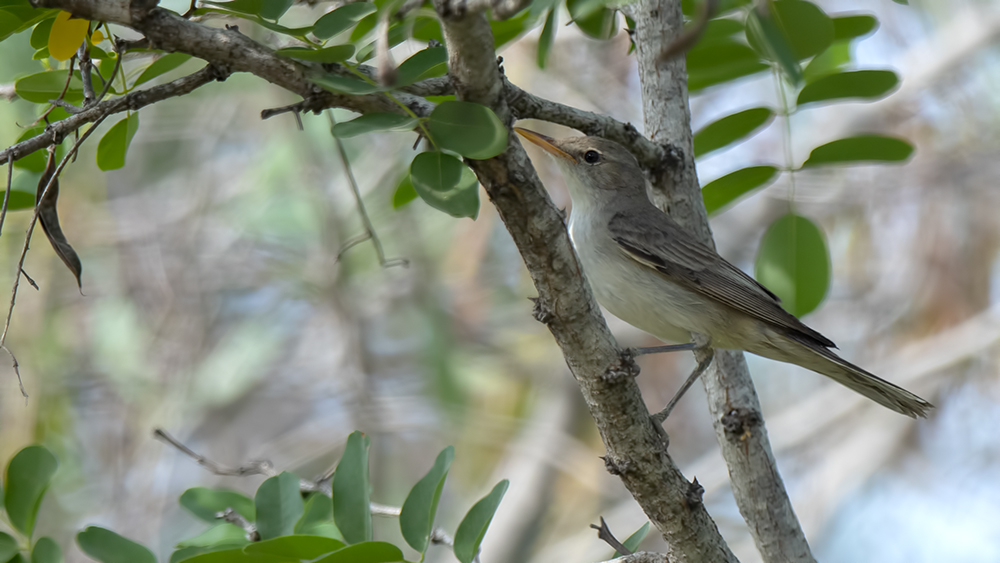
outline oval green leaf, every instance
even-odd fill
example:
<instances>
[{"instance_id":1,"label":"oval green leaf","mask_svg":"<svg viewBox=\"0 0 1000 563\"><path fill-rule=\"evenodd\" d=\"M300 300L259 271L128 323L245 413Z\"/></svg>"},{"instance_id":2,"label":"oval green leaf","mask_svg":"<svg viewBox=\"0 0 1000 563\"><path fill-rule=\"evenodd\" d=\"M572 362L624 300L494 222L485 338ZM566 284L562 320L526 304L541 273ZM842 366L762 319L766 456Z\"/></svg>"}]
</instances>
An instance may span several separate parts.
<instances>
[{"instance_id":1,"label":"oval green leaf","mask_svg":"<svg viewBox=\"0 0 1000 563\"><path fill-rule=\"evenodd\" d=\"M772 120L774 114L772 109L764 107L744 110L719 119L707 125L694 134L694 152L696 157L704 155L727 146L735 142L750 136Z\"/></svg>"},{"instance_id":2,"label":"oval green leaf","mask_svg":"<svg viewBox=\"0 0 1000 563\"><path fill-rule=\"evenodd\" d=\"M182 541L177 544L177 548L194 547L209 547L219 545L240 546L250 543L246 536L246 532L240 527L230 523L224 522L215 525L194 537Z\"/></svg>"},{"instance_id":3,"label":"oval green leaf","mask_svg":"<svg viewBox=\"0 0 1000 563\"><path fill-rule=\"evenodd\" d=\"M880 23L874 16L866 15L855 15L836 17L832 18L834 33L834 40L838 40L851 39L867 35L875 31Z\"/></svg>"},{"instance_id":4,"label":"oval green leaf","mask_svg":"<svg viewBox=\"0 0 1000 563\"><path fill-rule=\"evenodd\" d=\"M557 19L557 9L552 7L547 14L538 43L536 58L536 63L539 69L544 69L546 65L548 54L554 42Z\"/></svg>"},{"instance_id":5,"label":"oval green leaf","mask_svg":"<svg viewBox=\"0 0 1000 563\"><path fill-rule=\"evenodd\" d=\"M494 50L498 49L502 46L516 39L525 33L533 26L534 20L529 21L530 11L525 9L518 16L502 20L492 20L489 23L494 40Z\"/></svg>"},{"instance_id":6,"label":"oval green leaf","mask_svg":"<svg viewBox=\"0 0 1000 563\"><path fill-rule=\"evenodd\" d=\"M353 2L340 7L322 16L315 22L312 32L317 38L325 40L338 34L357 24L361 19L377 10L375 4L367 2Z\"/></svg>"},{"instance_id":7,"label":"oval green leaf","mask_svg":"<svg viewBox=\"0 0 1000 563\"><path fill-rule=\"evenodd\" d=\"M56 541L49 537L43 537L36 541L32 548L31 557L31 563L63 563L63 554L60 546Z\"/></svg>"},{"instance_id":8,"label":"oval green leaf","mask_svg":"<svg viewBox=\"0 0 1000 563\"><path fill-rule=\"evenodd\" d=\"M333 135L342 138L348 138L372 132L385 131L404 131L411 130L417 125L418 120L405 115L393 113L369 113L347 122L337 123L333 129Z\"/></svg>"},{"instance_id":9,"label":"oval green leaf","mask_svg":"<svg viewBox=\"0 0 1000 563\"><path fill-rule=\"evenodd\" d=\"M39 445L32 445L22 449L12 458L8 464L3 485L4 503L10 524L30 538L32 534L41 501L58 466L57 460L49 450Z\"/></svg>"},{"instance_id":10,"label":"oval green leaf","mask_svg":"<svg viewBox=\"0 0 1000 563\"><path fill-rule=\"evenodd\" d=\"M763 15L757 11L751 11L748 17L746 27L746 35L750 43L759 54L763 57L777 62L779 68L791 84L796 85L802 81L802 71L796 55L793 51L789 41L780 25L776 22L772 11L771 16Z\"/></svg>"},{"instance_id":11,"label":"oval green leaf","mask_svg":"<svg viewBox=\"0 0 1000 563\"><path fill-rule=\"evenodd\" d=\"M63 90L67 77L67 70L50 70L26 76L15 82L15 91L20 98L33 103L47 103L51 99L56 99ZM82 101L82 85L77 72L69 81L69 88L64 96L65 100L71 103Z\"/></svg>"},{"instance_id":12,"label":"oval green leaf","mask_svg":"<svg viewBox=\"0 0 1000 563\"><path fill-rule=\"evenodd\" d=\"M308 496L304 503L303 515L296 524L294 530L295 534L314 535L323 535L310 532L316 525L327 522L332 522L332 499L328 496L322 493L314 492Z\"/></svg>"},{"instance_id":13,"label":"oval green leaf","mask_svg":"<svg viewBox=\"0 0 1000 563\"><path fill-rule=\"evenodd\" d=\"M812 82L823 76L838 72L851 61L851 49L850 42L845 40L842 40L834 42L824 51L812 59L803 71L806 82Z\"/></svg>"},{"instance_id":14,"label":"oval green leaf","mask_svg":"<svg viewBox=\"0 0 1000 563\"><path fill-rule=\"evenodd\" d=\"M877 135L863 135L833 141L813 149L802 168L834 164L843 165L873 162L896 162L908 160L914 149L907 141L896 138Z\"/></svg>"},{"instance_id":15,"label":"oval green leaf","mask_svg":"<svg viewBox=\"0 0 1000 563\"><path fill-rule=\"evenodd\" d=\"M493 488L491 492L479 501L469 510L458 527L455 534L453 551L461 563L471 563L478 554L481 543L497 509L509 485L508 480L502 480Z\"/></svg>"},{"instance_id":16,"label":"oval green leaf","mask_svg":"<svg viewBox=\"0 0 1000 563\"><path fill-rule=\"evenodd\" d=\"M448 56L445 47L429 47L414 54L401 63L397 69L394 87L401 88L427 78L445 75L447 71L447 64Z\"/></svg>"},{"instance_id":17,"label":"oval green leaf","mask_svg":"<svg viewBox=\"0 0 1000 563\"><path fill-rule=\"evenodd\" d=\"M709 21L705 29L702 34L700 41L709 42L728 38L738 33L744 32L744 24L738 20L729 18L717 18Z\"/></svg>"},{"instance_id":18,"label":"oval green leaf","mask_svg":"<svg viewBox=\"0 0 1000 563\"><path fill-rule=\"evenodd\" d=\"M91 526L77 534L76 540L82 551L90 557L102 563L156 563L156 558L149 549L112 531L99 527Z\"/></svg>"},{"instance_id":19,"label":"oval green leaf","mask_svg":"<svg viewBox=\"0 0 1000 563\"><path fill-rule=\"evenodd\" d=\"M815 4L802 0L777 0L771 3L770 18L756 18L762 23L770 22L778 33L783 36L794 57L799 60L819 54L829 46L834 38L834 25L830 18ZM767 54L769 50L764 39L753 26L747 25L747 40L758 52Z\"/></svg>"},{"instance_id":20,"label":"oval green leaf","mask_svg":"<svg viewBox=\"0 0 1000 563\"><path fill-rule=\"evenodd\" d=\"M454 457L454 449L451 445L439 453L432 467L425 476L418 481L410 491L402 506L399 518L400 529L404 538L409 545L422 554L426 551L432 530L437 507L446 477Z\"/></svg>"},{"instance_id":21,"label":"oval green leaf","mask_svg":"<svg viewBox=\"0 0 1000 563\"><path fill-rule=\"evenodd\" d=\"M44 48L47 48L49 35L55 19L54 16L46 19L38 23L34 28L30 36L29 42L32 47L37 50ZM2 36L2 32L0 32L0 36Z\"/></svg>"},{"instance_id":22,"label":"oval green leaf","mask_svg":"<svg viewBox=\"0 0 1000 563\"><path fill-rule=\"evenodd\" d=\"M228 548L207 551L203 548L185 548L173 554L178 557L171 556L171 561L178 563L289 563L288 559L270 555L245 554L242 547Z\"/></svg>"},{"instance_id":23,"label":"oval green leaf","mask_svg":"<svg viewBox=\"0 0 1000 563\"><path fill-rule=\"evenodd\" d=\"M332 483L332 496L334 521L347 543L355 544L372 540L372 528L370 502L370 489L368 460L370 441L368 436L359 431L354 431L348 438L345 450L336 468Z\"/></svg>"},{"instance_id":24,"label":"oval green leaf","mask_svg":"<svg viewBox=\"0 0 1000 563\"><path fill-rule=\"evenodd\" d=\"M622 544L627 549L631 552L636 552L639 545L646 536L650 528L650 522L646 521L639 529L628 537ZM616 558L627 554L618 554L616 551Z\"/></svg>"},{"instance_id":25,"label":"oval green leaf","mask_svg":"<svg viewBox=\"0 0 1000 563\"><path fill-rule=\"evenodd\" d=\"M392 200L392 205L393 209L398 209L417 198L418 196L411 182L409 172L400 181L393 193Z\"/></svg>"},{"instance_id":26,"label":"oval green leaf","mask_svg":"<svg viewBox=\"0 0 1000 563\"><path fill-rule=\"evenodd\" d=\"M361 95L370 94L379 91L381 88L377 85L366 82L358 78L328 74L317 74L310 77L310 81L332 92L355 95Z\"/></svg>"},{"instance_id":27,"label":"oval green leaf","mask_svg":"<svg viewBox=\"0 0 1000 563\"><path fill-rule=\"evenodd\" d=\"M478 216L479 202L478 180L470 168L455 157L438 152L424 152L414 158L410 168L410 180L417 194L429 205L454 217L468 217L474 219Z\"/></svg>"},{"instance_id":28,"label":"oval green leaf","mask_svg":"<svg viewBox=\"0 0 1000 563\"><path fill-rule=\"evenodd\" d=\"M98 144L96 155L97 165L103 172L122 168L125 164L127 151L139 125L139 113L134 113L119 121L108 130Z\"/></svg>"},{"instance_id":29,"label":"oval green leaf","mask_svg":"<svg viewBox=\"0 0 1000 563\"><path fill-rule=\"evenodd\" d=\"M607 40L614 36L617 32L617 11L606 7L604 0L566 0L566 6L574 23L587 35L596 39Z\"/></svg>"},{"instance_id":30,"label":"oval green leaf","mask_svg":"<svg viewBox=\"0 0 1000 563\"><path fill-rule=\"evenodd\" d=\"M730 40L726 40L696 45L687 54L687 68L689 73L688 82L689 91L694 92L721 83L760 72L769 68L760 58L753 49L744 44Z\"/></svg>"},{"instance_id":31,"label":"oval green leaf","mask_svg":"<svg viewBox=\"0 0 1000 563\"><path fill-rule=\"evenodd\" d=\"M189 60L192 56L185 53L170 53L158 58L147 67L143 71L136 80L134 86L140 85L168 72L177 68Z\"/></svg>"},{"instance_id":32,"label":"oval green leaf","mask_svg":"<svg viewBox=\"0 0 1000 563\"><path fill-rule=\"evenodd\" d=\"M404 561L402 552L394 545L386 542L374 541L368 541L348 546L312 562L313 563L392 563Z\"/></svg>"},{"instance_id":33,"label":"oval green leaf","mask_svg":"<svg viewBox=\"0 0 1000 563\"><path fill-rule=\"evenodd\" d=\"M450 101L439 104L432 112L427 123L427 127L437 146L472 159L487 159L497 156L506 149L508 141L507 130L491 109L479 104L460 101Z\"/></svg>"},{"instance_id":34,"label":"oval green leaf","mask_svg":"<svg viewBox=\"0 0 1000 563\"><path fill-rule=\"evenodd\" d=\"M16 555L19 551L19 547L15 538L3 532L0 532L0 561L8 561Z\"/></svg>"},{"instance_id":35,"label":"oval green leaf","mask_svg":"<svg viewBox=\"0 0 1000 563\"><path fill-rule=\"evenodd\" d=\"M707 212L710 216L738 198L757 188L761 187L771 182L777 177L778 169L773 166L754 166L735 171L717 179L705 185L702 190L702 196Z\"/></svg>"},{"instance_id":36,"label":"oval green leaf","mask_svg":"<svg viewBox=\"0 0 1000 563\"><path fill-rule=\"evenodd\" d=\"M260 486L255 496L256 525L261 541L292 534L296 523L303 514L303 502L300 492L300 479L294 474L287 472L283 472L278 475L267 479Z\"/></svg>"},{"instance_id":37,"label":"oval green leaf","mask_svg":"<svg viewBox=\"0 0 1000 563\"><path fill-rule=\"evenodd\" d=\"M781 298L783 307L789 312L799 317L813 311L822 301L826 294L830 280L830 259L824 235L810 219L792 214L787 214L777 220L768 228L761 243L755 263L755 278Z\"/></svg>"},{"instance_id":38,"label":"oval green leaf","mask_svg":"<svg viewBox=\"0 0 1000 563\"><path fill-rule=\"evenodd\" d=\"M342 62L347 60L354 54L355 50L353 45L348 44L346 45L339 45L318 49L311 49L303 47L290 47L277 50L275 54L295 59L326 63Z\"/></svg>"},{"instance_id":39,"label":"oval green leaf","mask_svg":"<svg viewBox=\"0 0 1000 563\"><path fill-rule=\"evenodd\" d=\"M820 101L851 98L873 100L883 97L896 88L899 82L897 75L893 71L883 70L859 70L825 75L804 86L800 92L796 102L799 106Z\"/></svg>"},{"instance_id":40,"label":"oval green leaf","mask_svg":"<svg viewBox=\"0 0 1000 563\"><path fill-rule=\"evenodd\" d=\"M241 493L226 489L211 489L200 487L187 489L180 497L179 504L198 518L206 522L213 523L218 523L217 514L231 508L251 522L255 520L255 514L254 501Z\"/></svg>"},{"instance_id":41,"label":"oval green leaf","mask_svg":"<svg viewBox=\"0 0 1000 563\"><path fill-rule=\"evenodd\" d=\"M336 551L345 547L344 543L337 540L325 537L310 535L288 535L250 544L243 548L244 553L255 555L273 555L281 558L294 560L303 559L311 560L326 554Z\"/></svg>"}]
</instances>

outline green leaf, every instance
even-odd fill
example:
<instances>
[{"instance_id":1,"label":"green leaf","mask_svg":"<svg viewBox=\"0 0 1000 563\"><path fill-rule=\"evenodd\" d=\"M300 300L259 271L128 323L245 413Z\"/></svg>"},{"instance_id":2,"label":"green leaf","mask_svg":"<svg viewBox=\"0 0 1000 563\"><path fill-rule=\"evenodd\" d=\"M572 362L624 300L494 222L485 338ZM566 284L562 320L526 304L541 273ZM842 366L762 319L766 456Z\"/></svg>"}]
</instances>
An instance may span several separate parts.
<instances>
[{"instance_id":1,"label":"green leaf","mask_svg":"<svg viewBox=\"0 0 1000 563\"><path fill-rule=\"evenodd\" d=\"M382 89L377 85L369 83L357 78L330 74L316 74L310 77L310 81L332 92L356 95L360 95L371 94Z\"/></svg>"},{"instance_id":2,"label":"green leaf","mask_svg":"<svg viewBox=\"0 0 1000 563\"><path fill-rule=\"evenodd\" d=\"M8 534L0 531L0 561L8 561L18 553L19 551L17 540Z\"/></svg>"},{"instance_id":3,"label":"green leaf","mask_svg":"<svg viewBox=\"0 0 1000 563\"><path fill-rule=\"evenodd\" d=\"M312 33L319 39L328 39L340 33L357 24L361 19L378 10L374 4L367 2L353 2L340 7L320 17L314 24Z\"/></svg>"},{"instance_id":4,"label":"green leaf","mask_svg":"<svg viewBox=\"0 0 1000 563\"><path fill-rule=\"evenodd\" d=\"M47 48L49 35L55 18L53 16L42 21L37 24L32 31L29 42L33 49L38 49ZM0 29L0 37L3 37L3 33Z\"/></svg>"},{"instance_id":5,"label":"green leaf","mask_svg":"<svg viewBox=\"0 0 1000 563\"><path fill-rule=\"evenodd\" d=\"M287 472L283 472L278 475L267 479L260 486L255 496L256 522L257 530L262 540L266 540L281 536L292 534L296 523L303 513L303 502L300 492L300 479L294 474Z\"/></svg>"},{"instance_id":6,"label":"green leaf","mask_svg":"<svg viewBox=\"0 0 1000 563\"><path fill-rule=\"evenodd\" d=\"M31 556L31 563L63 563L63 556L60 545L50 537L43 537L36 541L32 549Z\"/></svg>"},{"instance_id":7,"label":"green leaf","mask_svg":"<svg viewBox=\"0 0 1000 563\"><path fill-rule=\"evenodd\" d=\"M607 40L614 36L617 32L617 10L604 7L603 2L592 0L566 0L566 6L574 23L587 35L596 39Z\"/></svg>"},{"instance_id":8,"label":"green leaf","mask_svg":"<svg viewBox=\"0 0 1000 563\"><path fill-rule=\"evenodd\" d=\"M480 104L458 101L440 103L432 112L427 123L427 127L437 146L472 159L487 159L497 156L506 149L508 140L506 128L492 110Z\"/></svg>"},{"instance_id":9,"label":"green leaf","mask_svg":"<svg viewBox=\"0 0 1000 563\"><path fill-rule=\"evenodd\" d=\"M119 121L108 130L99 142L96 155L98 167L103 171L115 170L124 167L127 151L139 125L139 113L133 113Z\"/></svg>"},{"instance_id":10,"label":"green leaf","mask_svg":"<svg viewBox=\"0 0 1000 563\"><path fill-rule=\"evenodd\" d=\"M405 115L394 113L383 113L377 112L363 115L347 122L337 123L333 129L333 135L342 138L348 138L372 132L387 131L408 131L416 127L418 120Z\"/></svg>"},{"instance_id":11,"label":"green leaf","mask_svg":"<svg viewBox=\"0 0 1000 563\"><path fill-rule=\"evenodd\" d=\"M345 544L337 540L319 536L307 535L288 535L250 544L243 548L245 554L275 555L285 559L314 559L328 553L344 548Z\"/></svg>"},{"instance_id":12,"label":"green leaf","mask_svg":"<svg viewBox=\"0 0 1000 563\"><path fill-rule=\"evenodd\" d=\"M143 71L135 81L134 86L140 85L146 82L177 68L189 60L191 56L185 53L170 53L158 58L147 67Z\"/></svg>"},{"instance_id":13,"label":"green leaf","mask_svg":"<svg viewBox=\"0 0 1000 563\"><path fill-rule=\"evenodd\" d=\"M227 522L216 524L216 525L196 536L180 542L177 544L177 548L194 547L208 547L218 545L241 546L250 543L246 538L246 532L240 527Z\"/></svg>"},{"instance_id":14,"label":"green leaf","mask_svg":"<svg viewBox=\"0 0 1000 563\"><path fill-rule=\"evenodd\" d=\"M4 13L0 15L0 42L11 35L25 30L40 22L47 20L53 20L60 10L35 8L27 1L18 0L13 2L0 2L0 8ZM47 45L48 39L48 33L43 40ZM51 22L47 25L51 27Z\"/></svg>"},{"instance_id":15,"label":"green leaf","mask_svg":"<svg viewBox=\"0 0 1000 563\"><path fill-rule=\"evenodd\" d=\"M401 63L397 69L394 87L401 88L427 78L445 75L447 71L447 64L448 56L445 47L431 47L419 51Z\"/></svg>"},{"instance_id":16,"label":"green leaf","mask_svg":"<svg viewBox=\"0 0 1000 563\"><path fill-rule=\"evenodd\" d=\"M826 75L804 86L800 92L796 102L799 106L820 101L850 98L868 99L872 100L882 98L897 87L899 81L897 75L893 71L883 70L861 70Z\"/></svg>"},{"instance_id":17,"label":"green leaf","mask_svg":"<svg viewBox=\"0 0 1000 563\"><path fill-rule=\"evenodd\" d=\"M494 39L494 48L497 49L519 37L530 29L531 21L529 23L530 11L526 10L519 15L505 20L493 20L489 22Z\"/></svg>"},{"instance_id":18,"label":"green leaf","mask_svg":"<svg viewBox=\"0 0 1000 563\"><path fill-rule=\"evenodd\" d=\"M172 556L170 561L177 561L177 563L290 563L288 559L282 558L277 556L269 555L248 554L244 553L242 547L196 552L196 550L204 548L184 548L190 550L186 553L175 558ZM175 551L175 556L179 553Z\"/></svg>"},{"instance_id":19,"label":"green leaf","mask_svg":"<svg viewBox=\"0 0 1000 563\"><path fill-rule=\"evenodd\" d=\"M914 149L912 145L901 139L877 135L862 135L833 141L813 149L802 168L833 164L852 164L870 162L896 162L908 160Z\"/></svg>"},{"instance_id":20,"label":"green leaf","mask_svg":"<svg viewBox=\"0 0 1000 563\"><path fill-rule=\"evenodd\" d=\"M20 98L33 103L47 103L51 99L56 99L63 90L67 79L67 70L50 70L26 76L15 81L15 91ZM64 97L66 101L72 103L83 100L82 85L77 72L69 81L69 88Z\"/></svg>"},{"instance_id":21,"label":"green leaf","mask_svg":"<svg viewBox=\"0 0 1000 563\"><path fill-rule=\"evenodd\" d=\"M824 236L818 227L808 218L788 213L774 222L767 230L761 242L755 264L755 278L781 298L783 307L792 314L799 317L812 311L821 303L829 287L830 275L830 259Z\"/></svg>"},{"instance_id":22,"label":"green leaf","mask_svg":"<svg viewBox=\"0 0 1000 563\"><path fill-rule=\"evenodd\" d=\"M647 522L635 532L628 537L622 544L625 548L634 553L637 549L639 545L646 536L650 528L650 522ZM616 554L616 556L624 556L625 554Z\"/></svg>"},{"instance_id":23,"label":"green leaf","mask_svg":"<svg viewBox=\"0 0 1000 563\"><path fill-rule=\"evenodd\" d=\"M342 536L332 521L332 501L331 497L321 493L313 493L306 499L302 516L296 524L294 530L295 534L312 535L327 537L343 541Z\"/></svg>"},{"instance_id":24,"label":"green leaf","mask_svg":"<svg viewBox=\"0 0 1000 563\"><path fill-rule=\"evenodd\" d=\"M11 459L7 467L4 482L4 503L10 524L26 536L31 537L39 508L50 481L58 466L57 460L49 450L39 445L32 445L22 449Z\"/></svg>"},{"instance_id":25,"label":"green leaf","mask_svg":"<svg viewBox=\"0 0 1000 563\"><path fill-rule=\"evenodd\" d=\"M478 554L481 543L497 509L509 485L508 480L501 480L490 493L475 504L467 513L457 528L454 540L454 553L461 563L471 563Z\"/></svg>"},{"instance_id":26,"label":"green leaf","mask_svg":"<svg viewBox=\"0 0 1000 563\"><path fill-rule=\"evenodd\" d=\"M778 169L773 166L754 166L735 171L713 181L704 186L702 190L702 196L707 213L711 215L727 205L750 191L768 184L777 177Z\"/></svg>"},{"instance_id":27,"label":"green leaf","mask_svg":"<svg viewBox=\"0 0 1000 563\"><path fill-rule=\"evenodd\" d=\"M769 68L758 56L755 51L746 45L732 40L727 40L708 43L700 43L687 52L687 67L689 74L688 85L689 91L694 92L710 86L729 81L765 70Z\"/></svg>"},{"instance_id":28,"label":"green leaf","mask_svg":"<svg viewBox=\"0 0 1000 563\"><path fill-rule=\"evenodd\" d=\"M821 77L830 74L838 72L851 61L851 50L849 41L842 40L833 42L827 49L812 59L806 67L803 72L806 82L812 82Z\"/></svg>"},{"instance_id":29,"label":"green leaf","mask_svg":"<svg viewBox=\"0 0 1000 563\"><path fill-rule=\"evenodd\" d=\"M414 22L411 34L413 39L424 43L428 43L432 41L436 41L441 44L445 44L439 21L436 17L427 17L418 15Z\"/></svg>"},{"instance_id":30,"label":"green leaf","mask_svg":"<svg viewBox=\"0 0 1000 563\"><path fill-rule=\"evenodd\" d=\"M834 31L834 40L838 40L851 39L867 35L875 31L878 27L879 23L877 19L870 15L849 15L851 16L834 17L832 20Z\"/></svg>"},{"instance_id":31,"label":"green leaf","mask_svg":"<svg viewBox=\"0 0 1000 563\"><path fill-rule=\"evenodd\" d=\"M393 209L398 209L418 197L418 195L410 179L409 172L400 181L393 193L392 200L392 205Z\"/></svg>"},{"instance_id":32,"label":"green leaf","mask_svg":"<svg viewBox=\"0 0 1000 563\"><path fill-rule=\"evenodd\" d=\"M345 547L311 563L391 563L404 561L403 555L399 548L392 544L378 541L367 541Z\"/></svg>"},{"instance_id":33,"label":"green leaf","mask_svg":"<svg viewBox=\"0 0 1000 563\"><path fill-rule=\"evenodd\" d=\"M418 481L410 491L401 509L399 520L400 527L403 537L409 545L422 554L426 551L443 485L454 456L454 450L453 446L447 446L437 457L434 464L425 476Z\"/></svg>"},{"instance_id":34,"label":"green leaf","mask_svg":"<svg viewBox=\"0 0 1000 563\"><path fill-rule=\"evenodd\" d=\"M394 21L390 25L388 32L388 45L391 49L409 38L408 32L408 28L403 21ZM375 56L376 39L358 49L356 55L355 59L360 63L364 62Z\"/></svg>"},{"instance_id":35,"label":"green leaf","mask_svg":"<svg viewBox=\"0 0 1000 563\"><path fill-rule=\"evenodd\" d=\"M411 163L410 172L410 180L417 194L429 205L454 217L467 217L475 219L478 215L479 203L478 183L475 173L455 157L438 152L426 152L417 155Z\"/></svg>"},{"instance_id":36,"label":"green leaf","mask_svg":"<svg viewBox=\"0 0 1000 563\"><path fill-rule=\"evenodd\" d=\"M262 10L261 8L260 16L266 19L276 21L292 6L292 0L262 0Z\"/></svg>"},{"instance_id":37,"label":"green leaf","mask_svg":"<svg viewBox=\"0 0 1000 563\"><path fill-rule=\"evenodd\" d=\"M745 28L744 24L738 20L729 18L716 18L709 21L701 36L700 41L705 42L727 39L736 34L744 32Z\"/></svg>"},{"instance_id":38,"label":"green leaf","mask_svg":"<svg viewBox=\"0 0 1000 563\"><path fill-rule=\"evenodd\" d=\"M704 155L727 146L751 135L770 122L774 115L773 109L760 107L745 110L722 118L707 125L694 134L694 152L696 157Z\"/></svg>"},{"instance_id":39,"label":"green leaf","mask_svg":"<svg viewBox=\"0 0 1000 563\"><path fill-rule=\"evenodd\" d=\"M557 12L556 8L551 8L546 17L542 32L539 38L536 61L539 69L544 69L546 65L548 55L554 42L557 19Z\"/></svg>"},{"instance_id":40,"label":"green leaf","mask_svg":"<svg viewBox=\"0 0 1000 563\"><path fill-rule=\"evenodd\" d=\"M186 509L199 519L213 524L218 522L217 514L231 508L251 522L255 520L255 514L254 501L241 493L226 489L211 489L200 487L187 489L182 495L179 500L180 505Z\"/></svg>"},{"instance_id":41,"label":"green leaf","mask_svg":"<svg viewBox=\"0 0 1000 563\"><path fill-rule=\"evenodd\" d=\"M353 55L355 50L353 45L339 45L318 49L313 49L302 47L290 47L277 50L275 54L295 59L327 63L342 62L347 60Z\"/></svg>"},{"instance_id":42,"label":"green leaf","mask_svg":"<svg viewBox=\"0 0 1000 563\"><path fill-rule=\"evenodd\" d=\"M803 0L776 0L771 3L770 18L757 18L761 21L771 21L785 38L793 54L799 60L816 55L826 49L834 39L834 25L830 18L816 5ZM749 44L762 53L766 53L767 49L763 47L761 37L755 33L751 26L747 27L747 37Z\"/></svg>"},{"instance_id":43,"label":"green leaf","mask_svg":"<svg viewBox=\"0 0 1000 563\"><path fill-rule=\"evenodd\" d=\"M123 537L112 531L100 527L90 526L77 534L76 539L81 550L90 557L102 563L156 563L156 559L152 552L145 546Z\"/></svg>"},{"instance_id":44,"label":"green leaf","mask_svg":"<svg viewBox=\"0 0 1000 563\"><path fill-rule=\"evenodd\" d=\"M227 2L215 2L206 0L204 3L237 13L259 16L266 19L276 21L283 15L291 5L292 0L234 0Z\"/></svg>"},{"instance_id":45,"label":"green leaf","mask_svg":"<svg viewBox=\"0 0 1000 563\"><path fill-rule=\"evenodd\" d=\"M370 488L368 462L368 453L370 445L370 438L358 430L349 435L344 453L336 468L332 483L333 511L335 523L348 544L354 544L372 540L372 528L370 502Z\"/></svg>"},{"instance_id":46,"label":"green leaf","mask_svg":"<svg viewBox=\"0 0 1000 563\"><path fill-rule=\"evenodd\" d=\"M792 47L788 38L780 25L774 13L762 14L757 10L751 10L747 20L746 30L748 41L763 57L776 61L780 69L791 84L797 85L803 80L802 71L799 65L797 56Z\"/></svg>"}]
</instances>

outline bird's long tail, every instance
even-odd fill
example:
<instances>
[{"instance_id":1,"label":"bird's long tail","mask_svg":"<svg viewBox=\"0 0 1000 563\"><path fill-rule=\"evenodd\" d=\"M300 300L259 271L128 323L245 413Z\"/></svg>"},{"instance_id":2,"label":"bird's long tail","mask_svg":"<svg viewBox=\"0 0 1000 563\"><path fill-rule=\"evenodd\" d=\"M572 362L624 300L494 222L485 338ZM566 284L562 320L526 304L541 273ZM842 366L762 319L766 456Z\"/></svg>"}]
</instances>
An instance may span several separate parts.
<instances>
[{"instance_id":1,"label":"bird's long tail","mask_svg":"<svg viewBox=\"0 0 1000 563\"><path fill-rule=\"evenodd\" d=\"M785 350L786 354L792 351L791 358L783 359L822 374L884 406L899 413L912 417L925 417L933 405L920 397L900 387L878 377L842 359L832 351L816 344L798 339L793 339L798 349L794 351Z\"/></svg>"}]
</instances>

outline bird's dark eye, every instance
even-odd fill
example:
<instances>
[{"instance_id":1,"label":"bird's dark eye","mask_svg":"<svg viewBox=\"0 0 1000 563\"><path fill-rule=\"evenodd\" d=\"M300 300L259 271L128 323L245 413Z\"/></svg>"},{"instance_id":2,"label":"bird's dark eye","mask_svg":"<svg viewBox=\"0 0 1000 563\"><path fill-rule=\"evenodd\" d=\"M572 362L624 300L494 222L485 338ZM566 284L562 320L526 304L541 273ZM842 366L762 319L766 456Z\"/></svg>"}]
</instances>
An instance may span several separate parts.
<instances>
[{"instance_id":1,"label":"bird's dark eye","mask_svg":"<svg viewBox=\"0 0 1000 563\"><path fill-rule=\"evenodd\" d=\"M588 150L584 155L584 161L590 164L595 164L600 161L601 156L600 153L594 150Z\"/></svg>"}]
</instances>

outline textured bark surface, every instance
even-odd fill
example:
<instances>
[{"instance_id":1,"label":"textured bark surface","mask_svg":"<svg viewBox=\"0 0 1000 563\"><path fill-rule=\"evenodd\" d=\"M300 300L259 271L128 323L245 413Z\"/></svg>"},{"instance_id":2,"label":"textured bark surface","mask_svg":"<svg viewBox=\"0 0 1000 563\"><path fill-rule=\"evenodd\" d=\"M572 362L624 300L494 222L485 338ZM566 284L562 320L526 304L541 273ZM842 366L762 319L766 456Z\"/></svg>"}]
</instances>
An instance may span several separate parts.
<instances>
[{"instance_id":1,"label":"textured bark surface","mask_svg":"<svg viewBox=\"0 0 1000 563\"><path fill-rule=\"evenodd\" d=\"M814 560L777 470L761 414L759 402L742 353L735 351L717 351L712 366L702 377L718 441L728 468L735 498L763 560L767 562L809 562ZM672 0L640 0L626 8L636 24L635 40L643 96L645 127L652 140L661 145L675 148L680 163L674 168L654 170L652 174L653 199L662 209L706 244L714 246L696 175L687 91L687 78L683 56L675 57L657 68L657 59L683 30L683 18L679 2Z\"/></svg>"}]
</instances>

